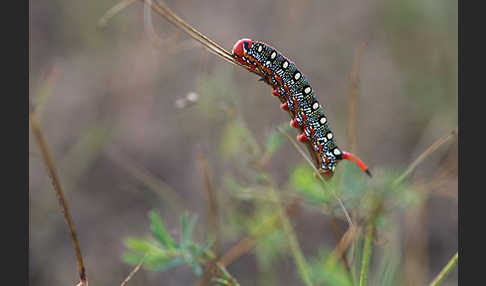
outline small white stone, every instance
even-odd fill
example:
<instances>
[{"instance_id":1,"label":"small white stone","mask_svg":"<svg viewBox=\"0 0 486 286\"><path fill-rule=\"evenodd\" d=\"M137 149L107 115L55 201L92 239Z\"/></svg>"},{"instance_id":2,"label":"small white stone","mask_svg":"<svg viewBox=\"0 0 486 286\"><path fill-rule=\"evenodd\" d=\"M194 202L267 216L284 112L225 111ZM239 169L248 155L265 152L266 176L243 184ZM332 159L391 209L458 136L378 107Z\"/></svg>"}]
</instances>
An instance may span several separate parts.
<instances>
[{"instance_id":1,"label":"small white stone","mask_svg":"<svg viewBox=\"0 0 486 286\"><path fill-rule=\"evenodd\" d=\"M184 98L180 98L176 100L175 103L176 108L181 109L185 107L186 106L186 102Z\"/></svg>"},{"instance_id":2,"label":"small white stone","mask_svg":"<svg viewBox=\"0 0 486 286\"><path fill-rule=\"evenodd\" d=\"M199 98L199 94L198 94L194 92L189 92L191 93L188 93L186 97L188 101L194 102L198 100Z\"/></svg>"}]
</instances>

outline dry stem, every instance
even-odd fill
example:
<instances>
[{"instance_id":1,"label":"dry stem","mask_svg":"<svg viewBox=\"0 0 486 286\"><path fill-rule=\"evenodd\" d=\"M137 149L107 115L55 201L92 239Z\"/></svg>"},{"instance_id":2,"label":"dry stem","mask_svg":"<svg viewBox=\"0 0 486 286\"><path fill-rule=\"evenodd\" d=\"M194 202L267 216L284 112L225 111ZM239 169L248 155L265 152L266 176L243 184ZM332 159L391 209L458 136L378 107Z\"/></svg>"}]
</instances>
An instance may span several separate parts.
<instances>
[{"instance_id":1,"label":"dry stem","mask_svg":"<svg viewBox=\"0 0 486 286\"><path fill-rule=\"evenodd\" d=\"M88 282L85 269L81 252L74 226L71 216L69 212L68 204L64 197L63 189L59 178L56 171L55 164L50 153L47 143L44 137L37 117L35 111L31 111L30 118L30 125L35 138L41 153L43 161L47 169L52 185L57 197L63 216L64 217L70 233L72 242L76 253L78 271L80 279L80 284L84 286L88 286Z\"/></svg>"}]
</instances>

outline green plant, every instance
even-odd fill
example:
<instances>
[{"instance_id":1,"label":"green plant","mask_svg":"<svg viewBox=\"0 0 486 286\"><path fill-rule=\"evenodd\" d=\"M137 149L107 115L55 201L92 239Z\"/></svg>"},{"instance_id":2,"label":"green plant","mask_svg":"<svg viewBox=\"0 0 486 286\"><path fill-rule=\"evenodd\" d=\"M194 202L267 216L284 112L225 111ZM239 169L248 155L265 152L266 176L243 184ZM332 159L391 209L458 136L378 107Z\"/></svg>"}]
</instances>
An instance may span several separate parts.
<instances>
[{"instance_id":1,"label":"green plant","mask_svg":"<svg viewBox=\"0 0 486 286\"><path fill-rule=\"evenodd\" d=\"M224 267L218 264L212 264L216 257L210 249L211 243L209 242L203 245L193 241L193 233L197 220L197 215L190 216L185 212L181 218L180 240L176 241L168 232L161 218L155 211L151 211L149 215L152 237L142 239L128 238L125 242L128 250L123 256L123 260L129 264L136 265L142 261L145 268L156 271L163 271L180 266L185 265L191 268L196 276L202 276L204 268L212 267L211 272L215 274L213 281L225 285L238 285L235 279L228 273Z\"/></svg>"}]
</instances>

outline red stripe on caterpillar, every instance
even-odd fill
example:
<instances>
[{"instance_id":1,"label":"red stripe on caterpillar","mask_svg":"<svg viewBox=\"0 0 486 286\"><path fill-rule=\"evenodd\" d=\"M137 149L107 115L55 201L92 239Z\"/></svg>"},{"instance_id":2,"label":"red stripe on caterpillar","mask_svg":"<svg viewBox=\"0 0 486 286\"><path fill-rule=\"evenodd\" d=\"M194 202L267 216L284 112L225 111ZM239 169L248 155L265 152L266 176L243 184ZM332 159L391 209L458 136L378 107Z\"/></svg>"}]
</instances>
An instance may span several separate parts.
<instances>
[{"instance_id":1,"label":"red stripe on caterpillar","mask_svg":"<svg viewBox=\"0 0 486 286\"><path fill-rule=\"evenodd\" d=\"M256 73L264 81L273 88L272 94L279 97L281 103L280 107L289 113L291 118L290 125L300 130L297 140L305 144L312 156L318 170L326 178L330 178L334 173L338 160L349 160L356 164L361 170L372 176L368 168L357 156L339 149L322 107L318 101L307 79L297 68L295 64L272 47L262 42L253 41L249 39L241 39L233 46L232 53L235 60L249 68L250 72Z\"/></svg>"}]
</instances>

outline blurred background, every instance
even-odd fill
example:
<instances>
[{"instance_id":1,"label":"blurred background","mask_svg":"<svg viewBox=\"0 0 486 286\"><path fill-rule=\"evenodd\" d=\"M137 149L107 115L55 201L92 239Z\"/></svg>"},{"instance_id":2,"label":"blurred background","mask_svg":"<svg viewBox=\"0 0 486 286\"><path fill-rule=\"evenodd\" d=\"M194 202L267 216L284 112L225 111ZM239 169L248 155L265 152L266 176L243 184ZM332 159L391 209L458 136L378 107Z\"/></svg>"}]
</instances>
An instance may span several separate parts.
<instances>
[{"instance_id":1,"label":"blurred background","mask_svg":"<svg viewBox=\"0 0 486 286\"><path fill-rule=\"evenodd\" d=\"M254 166L254 161L262 159L285 204L298 202L298 211L290 220L304 256L312 262L320 251L332 251L336 246L331 213L320 210L323 203L335 210L337 228L342 235L348 226L338 208L306 179L310 170L304 159L286 139L278 136L277 127L288 126L289 116L281 111L271 89L254 75L211 54L156 14L151 14L152 26L147 26L147 17L139 0L103 23L98 22L117 1L50 1L30 1L29 99L35 107L63 184L80 243L90 285L119 285L133 267L122 260L126 237L144 237L151 232L147 212L154 209L161 215L171 235L178 236L180 217L184 210L199 216L195 237L198 241L217 236L222 254L246 236L266 217L275 213L258 181L260 173ZM377 0L355 1L190 1L166 1L169 7L204 34L228 50L241 38L265 41L292 60L308 78L325 110L339 146L347 151L350 147L349 135L351 74L357 53L364 42L359 69L355 153L368 165L375 176L372 183L350 163L341 162L332 181L353 218L359 218L368 193L400 175L430 145L456 128L458 119L458 32L457 1L393 1ZM405 186L386 196L385 211L378 226L370 272L370 285L382 285L383 272L391 276L389 285L424 285L430 282L457 250L457 138L453 137L426 158L408 178ZM35 141L29 140L29 280L31 285L74 285L78 283L75 255L69 235ZM283 233L273 235L267 236L227 267L242 285L303 285ZM183 266L163 272L142 269L127 285L193 285L198 277L188 268ZM212 233L208 187L214 192L218 201L217 234ZM457 270L453 270L442 285L457 285ZM209 187L204 177L207 172L211 181ZM297 132L286 129L293 138Z\"/></svg>"}]
</instances>

